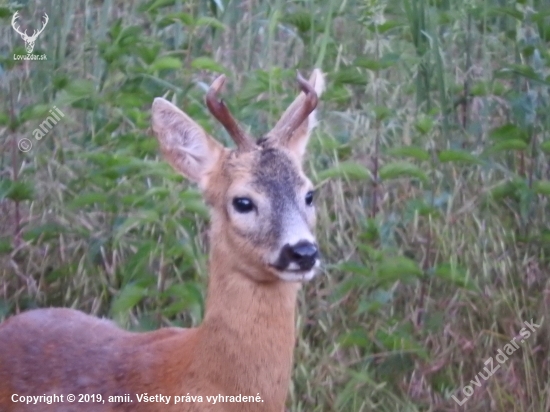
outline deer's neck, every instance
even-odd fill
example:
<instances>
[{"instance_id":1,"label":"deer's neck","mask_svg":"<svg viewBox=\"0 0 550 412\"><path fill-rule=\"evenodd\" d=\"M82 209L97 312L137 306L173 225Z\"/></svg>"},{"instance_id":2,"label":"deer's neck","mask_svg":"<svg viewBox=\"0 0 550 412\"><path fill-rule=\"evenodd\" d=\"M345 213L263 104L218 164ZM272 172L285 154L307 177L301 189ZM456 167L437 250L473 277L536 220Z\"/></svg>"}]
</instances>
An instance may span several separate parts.
<instances>
[{"instance_id":1,"label":"deer's neck","mask_svg":"<svg viewBox=\"0 0 550 412\"><path fill-rule=\"evenodd\" d=\"M225 251L218 247L211 251L210 262L210 273L205 320L200 327L199 358L204 364L200 368L220 390L228 395L260 395L264 401L265 410L282 410L285 402L290 379L295 338L295 314L298 284L281 282L265 283L257 283L244 273Z\"/></svg>"}]
</instances>

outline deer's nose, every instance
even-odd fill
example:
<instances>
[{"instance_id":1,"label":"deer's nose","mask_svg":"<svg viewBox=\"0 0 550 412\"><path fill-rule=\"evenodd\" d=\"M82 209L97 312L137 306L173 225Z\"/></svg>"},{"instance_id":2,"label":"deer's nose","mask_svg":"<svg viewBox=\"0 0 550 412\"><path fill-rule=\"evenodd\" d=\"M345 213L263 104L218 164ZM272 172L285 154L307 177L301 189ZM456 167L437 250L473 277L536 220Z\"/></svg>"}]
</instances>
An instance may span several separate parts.
<instances>
[{"instance_id":1,"label":"deer's nose","mask_svg":"<svg viewBox=\"0 0 550 412\"><path fill-rule=\"evenodd\" d=\"M289 245L286 249L287 256L289 263L295 263L298 265L299 269L304 271L311 270L314 266L319 255L317 246L309 241L301 241L291 246Z\"/></svg>"}]
</instances>

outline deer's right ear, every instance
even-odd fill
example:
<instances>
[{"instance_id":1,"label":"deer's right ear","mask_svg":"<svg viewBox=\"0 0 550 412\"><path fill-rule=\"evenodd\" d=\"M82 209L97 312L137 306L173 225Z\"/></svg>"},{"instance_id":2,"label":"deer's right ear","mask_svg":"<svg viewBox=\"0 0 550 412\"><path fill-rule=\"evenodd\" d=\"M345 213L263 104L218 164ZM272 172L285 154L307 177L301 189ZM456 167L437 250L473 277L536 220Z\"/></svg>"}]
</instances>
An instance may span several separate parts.
<instances>
[{"instance_id":1,"label":"deer's right ear","mask_svg":"<svg viewBox=\"0 0 550 412\"><path fill-rule=\"evenodd\" d=\"M152 107L152 129L159 142L161 151L166 159L172 166L176 170L194 182L199 183L201 179L216 163L221 157L223 150L223 146L207 134L201 127L182 111L168 101L162 98L155 98Z\"/></svg>"}]
</instances>

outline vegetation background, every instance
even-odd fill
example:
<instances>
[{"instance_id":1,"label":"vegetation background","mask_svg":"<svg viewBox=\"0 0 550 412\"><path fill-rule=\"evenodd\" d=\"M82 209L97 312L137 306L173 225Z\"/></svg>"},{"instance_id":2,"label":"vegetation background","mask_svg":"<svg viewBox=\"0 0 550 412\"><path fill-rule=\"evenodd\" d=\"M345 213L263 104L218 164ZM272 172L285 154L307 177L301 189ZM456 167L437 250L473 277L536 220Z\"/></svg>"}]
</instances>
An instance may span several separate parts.
<instances>
[{"instance_id":1,"label":"vegetation background","mask_svg":"<svg viewBox=\"0 0 550 412\"><path fill-rule=\"evenodd\" d=\"M33 307L65 306L116 319L123 327L144 330L170 325L192 326L201 322L207 276L205 234L209 216L198 192L159 158L157 143L148 130L152 98L166 95L227 145L231 140L209 114L203 101L206 88L219 72L229 75L226 99L236 117L258 136L270 128L296 94L296 69L307 75L317 66L328 74L328 88L320 107L321 122L312 139L307 169L317 185L318 235L325 261L322 274L304 287L300 300L295 368L287 406L289 411L550 411L549 312L550 194L550 96L550 0L242 0L0 1L0 319ZM465 397L460 391L530 319L543 325L481 386L461 408L450 396ZM50 23L36 41L34 54L47 54L47 61L14 61L13 54L26 54L23 42L10 25L14 11L20 10L22 28L38 27L45 11ZM55 105L65 116L39 141L33 134ZM17 149L20 139L29 138L34 148L25 153Z\"/></svg>"}]
</instances>

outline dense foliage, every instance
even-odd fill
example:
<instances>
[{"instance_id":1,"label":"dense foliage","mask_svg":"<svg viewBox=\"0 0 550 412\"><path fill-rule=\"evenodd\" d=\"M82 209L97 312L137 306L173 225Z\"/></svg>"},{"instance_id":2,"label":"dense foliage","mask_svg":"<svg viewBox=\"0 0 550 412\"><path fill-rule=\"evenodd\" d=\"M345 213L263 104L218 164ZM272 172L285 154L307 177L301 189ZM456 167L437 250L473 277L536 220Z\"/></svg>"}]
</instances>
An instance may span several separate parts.
<instances>
[{"instance_id":1,"label":"dense foliage","mask_svg":"<svg viewBox=\"0 0 550 412\"><path fill-rule=\"evenodd\" d=\"M167 325L196 326L202 319L207 278L207 210L197 190L159 158L158 147L148 128L153 97L165 95L227 145L231 140L209 114L202 99L209 84L218 73L228 74L226 100L235 116L257 136L268 130L296 94L296 68L305 75L318 66L328 74L328 89L321 102L320 123L311 141L307 169L317 185L318 235L325 262L322 274L304 287L301 296L295 370L288 405L289 411L550 411L549 330L547 326L549 306L550 197L550 97L550 4L545 0L403 0L238 0L22 1L0 1L0 319L31 307L65 306L116 319L123 327L145 330ZM486 366L484 362L507 344L530 319L543 324L492 376L481 384L462 408L450 397L465 398L461 391ZM9 24L18 9L23 27L38 26L45 11L50 21L36 42L34 54L48 56L44 61L14 60L13 54L25 55L24 42ZM40 128L53 110L63 115L45 131ZM33 144L30 151L20 151L22 138Z\"/></svg>"}]
</instances>

